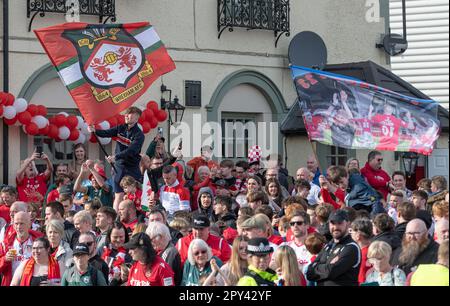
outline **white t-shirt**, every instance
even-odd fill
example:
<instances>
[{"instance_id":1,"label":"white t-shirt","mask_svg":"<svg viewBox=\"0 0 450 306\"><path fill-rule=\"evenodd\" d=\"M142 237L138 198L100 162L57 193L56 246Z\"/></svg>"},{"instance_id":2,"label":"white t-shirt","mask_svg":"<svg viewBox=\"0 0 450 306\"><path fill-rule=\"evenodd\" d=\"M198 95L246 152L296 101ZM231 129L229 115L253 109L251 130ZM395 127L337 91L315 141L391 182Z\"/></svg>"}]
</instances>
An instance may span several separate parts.
<instances>
[{"instance_id":1,"label":"white t-shirt","mask_svg":"<svg viewBox=\"0 0 450 306\"><path fill-rule=\"evenodd\" d=\"M306 265L311 263L311 259L313 255L309 253L309 252L304 244L298 244L294 241L291 241L283 243L283 245L287 245L294 249L297 259L300 271L303 271L303 267Z\"/></svg>"}]
</instances>

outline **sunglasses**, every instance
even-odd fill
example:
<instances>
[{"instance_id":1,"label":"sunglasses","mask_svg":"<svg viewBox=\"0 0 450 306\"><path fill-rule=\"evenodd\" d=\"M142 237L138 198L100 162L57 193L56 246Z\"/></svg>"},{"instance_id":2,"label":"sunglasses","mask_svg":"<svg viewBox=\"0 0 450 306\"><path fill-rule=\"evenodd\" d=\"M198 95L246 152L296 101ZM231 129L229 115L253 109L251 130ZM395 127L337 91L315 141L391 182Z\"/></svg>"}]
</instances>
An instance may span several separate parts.
<instances>
[{"instance_id":1,"label":"sunglasses","mask_svg":"<svg viewBox=\"0 0 450 306\"><path fill-rule=\"evenodd\" d=\"M208 252L205 250L201 250L203 251L198 251L194 253L194 256L197 256L206 254Z\"/></svg>"},{"instance_id":2,"label":"sunglasses","mask_svg":"<svg viewBox=\"0 0 450 306\"><path fill-rule=\"evenodd\" d=\"M296 225L301 226L305 224L303 221L295 221L288 223L291 225L289 226L294 226Z\"/></svg>"}]
</instances>

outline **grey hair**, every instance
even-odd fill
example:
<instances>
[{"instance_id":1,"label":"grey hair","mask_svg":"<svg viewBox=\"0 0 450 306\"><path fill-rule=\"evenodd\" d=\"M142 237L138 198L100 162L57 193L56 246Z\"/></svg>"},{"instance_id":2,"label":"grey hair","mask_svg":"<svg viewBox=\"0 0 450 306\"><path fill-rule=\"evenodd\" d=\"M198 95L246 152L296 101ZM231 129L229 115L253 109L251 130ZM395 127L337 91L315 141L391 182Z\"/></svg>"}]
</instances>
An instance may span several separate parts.
<instances>
[{"instance_id":1,"label":"grey hair","mask_svg":"<svg viewBox=\"0 0 450 306\"><path fill-rule=\"evenodd\" d=\"M151 238L160 235L165 242L168 243L171 241L171 237L169 229L165 224L158 222L149 222L148 226L145 232Z\"/></svg>"},{"instance_id":2,"label":"grey hair","mask_svg":"<svg viewBox=\"0 0 450 306\"><path fill-rule=\"evenodd\" d=\"M64 232L64 225L63 221L54 219L53 219L49 221L46 227L46 232L48 236L48 231L52 228L60 234L61 238L63 238Z\"/></svg>"},{"instance_id":3,"label":"grey hair","mask_svg":"<svg viewBox=\"0 0 450 306\"><path fill-rule=\"evenodd\" d=\"M193 252L194 247L196 247L201 249L205 249L207 250L208 262L212 257L212 251L211 249L205 241L201 239L195 239L193 240L192 240L189 246L188 253L188 259L189 263L193 266L195 266L195 260Z\"/></svg>"},{"instance_id":4,"label":"grey hair","mask_svg":"<svg viewBox=\"0 0 450 306\"><path fill-rule=\"evenodd\" d=\"M208 170L209 173L210 171L210 169L206 166L201 166L197 169L197 173L200 173L201 170Z\"/></svg>"},{"instance_id":5,"label":"grey hair","mask_svg":"<svg viewBox=\"0 0 450 306\"><path fill-rule=\"evenodd\" d=\"M358 159L356 159L358 158L352 157L348 159L345 166L347 170L349 166L349 164L353 161L357 161L358 165L359 168L360 164Z\"/></svg>"},{"instance_id":6,"label":"grey hair","mask_svg":"<svg viewBox=\"0 0 450 306\"><path fill-rule=\"evenodd\" d=\"M74 217L74 219L79 218L80 220L80 222L87 223L91 225L93 225L93 219L89 211L83 210L78 212L77 212Z\"/></svg>"},{"instance_id":7,"label":"grey hair","mask_svg":"<svg viewBox=\"0 0 450 306\"><path fill-rule=\"evenodd\" d=\"M11 211L13 207L15 207L20 211L24 212L28 212L29 211L28 208L28 203L21 201L17 201L15 202L11 205L10 209Z\"/></svg>"}]
</instances>

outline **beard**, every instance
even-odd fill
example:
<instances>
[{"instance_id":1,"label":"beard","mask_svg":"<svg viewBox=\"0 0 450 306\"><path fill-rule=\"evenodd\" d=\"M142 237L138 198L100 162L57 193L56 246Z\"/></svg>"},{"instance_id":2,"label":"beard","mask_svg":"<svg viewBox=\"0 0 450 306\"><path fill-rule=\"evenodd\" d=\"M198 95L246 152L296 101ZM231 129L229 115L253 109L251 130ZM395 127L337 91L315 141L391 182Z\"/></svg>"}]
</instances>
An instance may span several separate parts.
<instances>
[{"instance_id":1,"label":"beard","mask_svg":"<svg viewBox=\"0 0 450 306\"><path fill-rule=\"evenodd\" d=\"M399 263L402 267L402 265L411 266L420 253L421 253L425 250L429 243L429 241L426 235L418 240L416 240L406 241L406 235L403 239L402 244L402 249L401 253L399 257Z\"/></svg>"}]
</instances>

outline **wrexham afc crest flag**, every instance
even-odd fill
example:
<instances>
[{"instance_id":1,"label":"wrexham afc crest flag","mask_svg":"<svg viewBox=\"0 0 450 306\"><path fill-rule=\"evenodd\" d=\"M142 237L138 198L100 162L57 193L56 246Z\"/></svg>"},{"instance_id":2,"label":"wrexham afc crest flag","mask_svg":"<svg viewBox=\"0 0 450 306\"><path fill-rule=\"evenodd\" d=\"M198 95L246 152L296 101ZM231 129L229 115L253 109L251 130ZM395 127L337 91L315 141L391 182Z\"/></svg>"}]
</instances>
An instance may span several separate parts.
<instances>
[{"instance_id":1,"label":"wrexham afc crest flag","mask_svg":"<svg viewBox=\"0 0 450 306\"><path fill-rule=\"evenodd\" d=\"M69 91L83 116L88 124L96 124L119 113L133 104L148 88L158 77L175 69L175 65L153 27L147 21L142 23L98 25L99 24L73 23L68 23L41 29L34 31L56 69L61 79Z\"/></svg>"}]
</instances>

